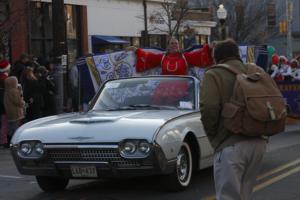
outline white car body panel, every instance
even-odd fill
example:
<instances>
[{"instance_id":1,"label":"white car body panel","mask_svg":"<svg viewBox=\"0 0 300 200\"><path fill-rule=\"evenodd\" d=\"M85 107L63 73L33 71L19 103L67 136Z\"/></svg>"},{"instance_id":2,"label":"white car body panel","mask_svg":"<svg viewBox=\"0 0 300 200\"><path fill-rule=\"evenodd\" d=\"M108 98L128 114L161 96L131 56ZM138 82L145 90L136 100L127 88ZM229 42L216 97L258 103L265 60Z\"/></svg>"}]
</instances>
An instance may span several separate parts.
<instances>
[{"instance_id":1,"label":"white car body panel","mask_svg":"<svg viewBox=\"0 0 300 200\"><path fill-rule=\"evenodd\" d=\"M76 144L80 146L90 144L96 145L111 144L118 148L114 149L118 152L118 159L128 159L120 155L118 147L122 141L129 140L146 140L158 150L152 153L161 155L155 159L164 164L155 166L161 167L161 170L165 170L164 165L173 164L187 135L194 137L199 148L199 168L203 168L212 166L213 149L210 144L203 128L199 108L199 80L193 77L183 76L183 78L193 79L195 92L194 96L194 109L178 109L174 110L160 109L146 109L103 111L92 110L87 113L75 113L65 114L42 118L25 124L18 129L14 135L11 142L15 161L19 170L25 174L34 174L36 170L22 169L21 161L19 164L18 152L20 148L20 144L25 141L39 141L49 146L56 147L60 145ZM44 173L45 169L41 169L40 175ZM56 174L55 169L52 169L51 173ZM157 78L162 76L154 76Z\"/></svg>"}]
</instances>

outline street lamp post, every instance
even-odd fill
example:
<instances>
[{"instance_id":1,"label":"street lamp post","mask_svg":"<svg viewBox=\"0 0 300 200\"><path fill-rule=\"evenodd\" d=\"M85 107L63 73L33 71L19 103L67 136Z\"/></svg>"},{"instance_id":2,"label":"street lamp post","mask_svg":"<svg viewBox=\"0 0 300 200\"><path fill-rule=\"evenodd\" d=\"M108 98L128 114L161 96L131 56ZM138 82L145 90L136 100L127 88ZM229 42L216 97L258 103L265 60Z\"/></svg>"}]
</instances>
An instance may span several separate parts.
<instances>
[{"instance_id":1,"label":"street lamp post","mask_svg":"<svg viewBox=\"0 0 300 200\"><path fill-rule=\"evenodd\" d=\"M67 104L67 98L68 96L67 91L68 83L67 68L66 64L62 63L63 58L65 58L67 54L67 43L66 30L65 13L65 9L64 0L56 0L52 2L52 10L53 16L52 14L53 30L53 53L54 59L53 61L55 65L55 80L57 87L56 110L59 114L63 112L64 108Z\"/></svg>"},{"instance_id":2,"label":"street lamp post","mask_svg":"<svg viewBox=\"0 0 300 200\"><path fill-rule=\"evenodd\" d=\"M149 43L148 30L148 24L147 9L147 4L146 0L143 0L144 16L144 29L142 37L143 37L143 46L145 47L149 47Z\"/></svg>"},{"instance_id":3,"label":"street lamp post","mask_svg":"<svg viewBox=\"0 0 300 200\"><path fill-rule=\"evenodd\" d=\"M293 12L293 1L291 0L286 0L286 10L287 26L287 55L288 59L291 59L293 56L292 39L292 28Z\"/></svg>"},{"instance_id":4,"label":"street lamp post","mask_svg":"<svg viewBox=\"0 0 300 200\"><path fill-rule=\"evenodd\" d=\"M225 23L227 16L227 10L225 9L223 4L220 4L218 9L217 12L217 17L219 20L221 26L220 27L220 32L221 38L222 40L226 39L226 30Z\"/></svg>"}]
</instances>

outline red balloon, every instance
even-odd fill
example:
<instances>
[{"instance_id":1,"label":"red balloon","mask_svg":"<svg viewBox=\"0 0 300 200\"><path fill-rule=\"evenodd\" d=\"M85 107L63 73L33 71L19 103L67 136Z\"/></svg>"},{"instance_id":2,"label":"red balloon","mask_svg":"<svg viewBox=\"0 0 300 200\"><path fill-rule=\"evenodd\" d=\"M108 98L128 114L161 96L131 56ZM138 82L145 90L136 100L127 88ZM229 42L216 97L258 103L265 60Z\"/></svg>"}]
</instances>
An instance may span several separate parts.
<instances>
[{"instance_id":1,"label":"red balloon","mask_svg":"<svg viewBox=\"0 0 300 200\"><path fill-rule=\"evenodd\" d=\"M279 56L276 54L275 53L272 57L272 64L277 65L278 65L279 61Z\"/></svg>"}]
</instances>

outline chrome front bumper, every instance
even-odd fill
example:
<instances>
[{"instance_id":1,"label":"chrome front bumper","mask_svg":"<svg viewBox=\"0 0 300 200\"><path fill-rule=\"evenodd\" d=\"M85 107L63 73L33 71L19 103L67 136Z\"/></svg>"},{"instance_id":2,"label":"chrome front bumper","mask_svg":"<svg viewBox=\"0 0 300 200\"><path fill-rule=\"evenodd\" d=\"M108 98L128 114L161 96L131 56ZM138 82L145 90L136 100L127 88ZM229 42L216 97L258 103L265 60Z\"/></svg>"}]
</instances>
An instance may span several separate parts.
<instances>
[{"instance_id":1,"label":"chrome front bumper","mask_svg":"<svg viewBox=\"0 0 300 200\"><path fill-rule=\"evenodd\" d=\"M46 154L40 159L28 159L20 158L17 152L18 146L16 145L12 146L11 150L16 166L21 174L41 176L60 176L72 178L70 167L71 165L88 166L95 166L97 170L98 178L104 178L125 176L129 177L136 176L146 176L158 174L170 174L175 168L175 161L167 161L164 154L158 145L153 145L152 152L147 158L141 159L129 159L121 157L118 149L118 145L81 144L79 145L74 144L70 145L60 145L46 144L45 146Z\"/></svg>"}]
</instances>

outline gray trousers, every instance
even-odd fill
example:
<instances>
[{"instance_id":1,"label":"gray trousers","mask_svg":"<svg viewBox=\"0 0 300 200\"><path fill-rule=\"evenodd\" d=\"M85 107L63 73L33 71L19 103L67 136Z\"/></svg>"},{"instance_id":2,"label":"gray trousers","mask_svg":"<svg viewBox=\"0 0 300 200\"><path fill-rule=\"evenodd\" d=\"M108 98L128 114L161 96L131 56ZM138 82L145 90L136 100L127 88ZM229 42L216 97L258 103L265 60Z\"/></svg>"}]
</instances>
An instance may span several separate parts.
<instances>
[{"instance_id":1,"label":"gray trousers","mask_svg":"<svg viewBox=\"0 0 300 200\"><path fill-rule=\"evenodd\" d=\"M227 147L216 153L214 157L214 176L216 195L217 200L247 200L251 199L252 191L254 186L255 186L257 174L261 167L261 163L266 149L266 140L258 138L254 138L248 140L242 141L237 143L232 146Z\"/></svg>"}]
</instances>

